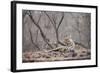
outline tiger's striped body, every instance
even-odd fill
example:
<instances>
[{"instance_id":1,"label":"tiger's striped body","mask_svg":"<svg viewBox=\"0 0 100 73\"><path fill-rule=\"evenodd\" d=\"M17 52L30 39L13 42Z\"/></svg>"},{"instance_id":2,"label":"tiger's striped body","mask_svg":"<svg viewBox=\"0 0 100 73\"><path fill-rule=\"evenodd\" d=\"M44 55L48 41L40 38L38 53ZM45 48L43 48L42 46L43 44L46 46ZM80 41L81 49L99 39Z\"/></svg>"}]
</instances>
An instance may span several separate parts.
<instances>
[{"instance_id":1,"label":"tiger's striped body","mask_svg":"<svg viewBox=\"0 0 100 73\"><path fill-rule=\"evenodd\" d=\"M67 36L64 38L63 44L64 42L65 46L60 46L54 49L50 50L49 50L46 52L57 51L62 52L67 51L74 50L75 46L75 44L71 37Z\"/></svg>"}]
</instances>

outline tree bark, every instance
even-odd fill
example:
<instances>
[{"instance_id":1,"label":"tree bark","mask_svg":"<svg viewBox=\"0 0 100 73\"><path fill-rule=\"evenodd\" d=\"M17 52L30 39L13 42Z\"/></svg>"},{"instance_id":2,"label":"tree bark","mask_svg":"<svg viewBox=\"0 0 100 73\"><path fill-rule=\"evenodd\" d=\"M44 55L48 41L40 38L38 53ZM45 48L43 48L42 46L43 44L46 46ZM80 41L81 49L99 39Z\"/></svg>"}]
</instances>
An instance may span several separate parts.
<instances>
[{"instance_id":1,"label":"tree bark","mask_svg":"<svg viewBox=\"0 0 100 73\"><path fill-rule=\"evenodd\" d=\"M30 39L32 43L36 48L40 49L37 44L35 44L33 39L32 36L31 30L29 28Z\"/></svg>"},{"instance_id":2,"label":"tree bark","mask_svg":"<svg viewBox=\"0 0 100 73\"><path fill-rule=\"evenodd\" d=\"M43 39L48 45L49 47L53 49L52 45L48 43L50 42L46 41L48 40L44 34L41 28L38 24L40 20L41 16L41 14L38 21L38 23L36 23L31 14L29 16L32 21L35 25L40 31L41 35Z\"/></svg>"},{"instance_id":3,"label":"tree bark","mask_svg":"<svg viewBox=\"0 0 100 73\"><path fill-rule=\"evenodd\" d=\"M51 22L54 28L56 35L56 44L58 47L58 44L64 45L64 44L60 42L59 37L58 30L64 18L64 13L62 13L62 16L60 21L59 22L57 27L56 28L57 22L56 24L56 19L54 18L51 19L49 15L45 12L44 12ZM52 19L53 19L53 20L52 21Z\"/></svg>"}]
</instances>

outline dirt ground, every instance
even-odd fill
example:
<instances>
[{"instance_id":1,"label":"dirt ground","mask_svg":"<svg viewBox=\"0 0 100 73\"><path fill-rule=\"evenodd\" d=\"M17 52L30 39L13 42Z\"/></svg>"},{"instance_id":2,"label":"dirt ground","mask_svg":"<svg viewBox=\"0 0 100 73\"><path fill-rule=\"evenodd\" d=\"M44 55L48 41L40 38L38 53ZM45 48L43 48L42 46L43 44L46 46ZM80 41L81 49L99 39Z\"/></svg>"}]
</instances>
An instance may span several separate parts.
<instances>
[{"instance_id":1,"label":"dirt ground","mask_svg":"<svg viewBox=\"0 0 100 73\"><path fill-rule=\"evenodd\" d=\"M63 61L78 60L82 60L91 59L91 50L86 48L84 48L81 46L76 44L75 47L75 49L71 51L65 51L67 50L61 51L56 51L54 50L49 52L41 51L34 51L36 52L31 51L23 52L22 57L22 61L23 63L32 62L44 62L59 61Z\"/></svg>"}]
</instances>

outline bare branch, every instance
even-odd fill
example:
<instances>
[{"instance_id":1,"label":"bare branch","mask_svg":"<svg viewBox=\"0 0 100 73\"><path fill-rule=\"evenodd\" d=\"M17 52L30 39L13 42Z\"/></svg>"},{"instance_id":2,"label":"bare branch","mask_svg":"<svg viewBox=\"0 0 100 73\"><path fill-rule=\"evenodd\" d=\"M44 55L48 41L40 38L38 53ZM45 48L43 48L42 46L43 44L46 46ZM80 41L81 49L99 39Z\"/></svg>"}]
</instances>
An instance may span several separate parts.
<instances>
[{"instance_id":1,"label":"bare branch","mask_svg":"<svg viewBox=\"0 0 100 73\"><path fill-rule=\"evenodd\" d=\"M37 24L39 24L42 14L41 16L41 13L37 22Z\"/></svg>"},{"instance_id":2,"label":"bare branch","mask_svg":"<svg viewBox=\"0 0 100 73\"><path fill-rule=\"evenodd\" d=\"M54 48L50 45L52 44L48 44L50 43L46 40L48 40L44 34L40 26L36 23L31 14L29 16L32 21L40 31L41 35L43 39L48 45L49 47L53 49ZM41 17L40 15L38 22L39 23Z\"/></svg>"},{"instance_id":3,"label":"bare branch","mask_svg":"<svg viewBox=\"0 0 100 73\"><path fill-rule=\"evenodd\" d=\"M57 23L56 22L56 18L54 14L51 20L50 16L45 12L44 12L49 19L53 25L56 35L57 43L56 45L58 45L58 43L62 45L65 45L59 41L59 37L58 30L64 18L64 13L62 13L62 15L61 19L58 24L58 27L56 27Z\"/></svg>"},{"instance_id":4,"label":"bare branch","mask_svg":"<svg viewBox=\"0 0 100 73\"><path fill-rule=\"evenodd\" d=\"M56 30L56 19L57 19L55 15L54 14L52 18L54 23L55 24L53 24Z\"/></svg>"},{"instance_id":5,"label":"bare branch","mask_svg":"<svg viewBox=\"0 0 100 73\"><path fill-rule=\"evenodd\" d=\"M33 38L32 39L32 34L30 29L29 27L30 39L32 43L36 48L41 49L38 47L39 46L35 44Z\"/></svg>"},{"instance_id":6,"label":"bare branch","mask_svg":"<svg viewBox=\"0 0 100 73\"><path fill-rule=\"evenodd\" d=\"M57 28L57 30L58 30L64 18L64 13L62 13L62 16Z\"/></svg>"},{"instance_id":7,"label":"bare branch","mask_svg":"<svg viewBox=\"0 0 100 73\"><path fill-rule=\"evenodd\" d=\"M36 32L36 36L35 43L37 43L38 33L38 29Z\"/></svg>"},{"instance_id":8,"label":"bare branch","mask_svg":"<svg viewBox=\"0 0 100 73\"><path fill-rule=\"evenodd\" d=\"M55 24L54 23L48 14L44 11L44 12L49 19L54 26Z\"/></svg>"}]
</instances>

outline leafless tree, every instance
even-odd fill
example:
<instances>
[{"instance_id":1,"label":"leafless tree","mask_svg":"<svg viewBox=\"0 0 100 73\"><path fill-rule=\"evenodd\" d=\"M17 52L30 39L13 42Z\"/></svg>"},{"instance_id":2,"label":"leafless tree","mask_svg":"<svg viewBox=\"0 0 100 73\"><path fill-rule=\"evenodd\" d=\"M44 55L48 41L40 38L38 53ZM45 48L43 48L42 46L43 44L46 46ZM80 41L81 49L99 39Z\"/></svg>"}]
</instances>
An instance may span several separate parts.
<instances>
[{"instance_id":1,"label":"leafless tree","mask_svg":"<svg viewBox=\"0 0 100 73\"><path fill-rule=\"evenodd\" d=\"M34 24L39 30L43 39L48 45L49 47L53 49L52 45L50 44L49 43L47 38L39 25L39 21L40 21L42 15L40 14L38 21L36 22L32 16L31 11L29 11L29 16L32 21Z\"/></svg>"},{"instance_id":2,"label":"leafless tree","mask_svg":"<svg viewBox=\"0 0 100 73\"><path fill-rule=\"evenodd\" d=\"M88 46L90 44L90 39L89 39L90 37L88 35L86 31L86 34L84 30L84 32L82 31L83 29L81 31L82 26L85 27L86 27L86 28L88 32L88 27L91 27L86 25L86 26L83 25L84 24L89 22L85 20L87 20L88 19L83 19L82 15L83 17L84 15L72 13L56 12L43 11L39 11L25 10L23 13L23 19L26 15L27 13L27 16L30 22L31 19L31 25L36 27L35 29L30 27L29 29L30 39L32 43L35 47L36 48L41 49L39 48L44 48L46 47L45 45L47 45L47 47L46 50L47 48L50 49L54 49L56 45L57 48L60 45L58 44L65 46L65 44L60 40L61 38L59 36L60 33L58 32L61 32L59 28L63 28L65 25L65 22L67 19L65 16L65 14L69 14L71 18L69 18L69 19L73 18L71 19L75 22L73 23L73 21L72 24L76 24L75 25L71 25L73 27L71 27L71 30L75 30L74 31L70 31L72 32L73 34L73 32L76 31L75 33L78 34L78 38L79 36L78 40L76 35L75 37L75 41L76 41L81 44L84 44L84 42L86 42L88 41L83 41L83 43L82 42L83 38L87 36L88 36L86 39L89 40L88 42ZM66 35L63 32L66 30L62 31L63 35ZM68 23L68 25L66 25L67 27L69 24L70 26L69 22L71 22L70 20ZM50 30L52 32L47 32ZM35 36L33 36L33 34L34 32ZM56 34L52 36L51 34ZM80 20L83 22L83 23L80 22ZM52 39L49 38L53 37L53 39ZM52 40L54 41L52 43L51 39ZM90 17L88 16L84 18ZM52 28L53 26L53 30L51 30ZM70 33L70 32L69 30L68 32ZM45 46L45 47L43 47L41 46ZM25 25L25 20L24 23ZM64 20L64 23L61 22L63 22ZM31 30L36 30L34 31ZM81 24L83 24L81 25L79 24ZM64 26L62 26L63 24ZM39 39L40 37L40 41ZM44 27L46 28L43 28ZM49 35L51 36L48 36ZM42 42L44 43L41 43Z\"/></svg>"},{"instance_id":3,"label":"leafless tree","mask_svg":"<svg viewBox=\"0 0 100 73\"><path fill-rule=\"evenodd\" d=\"M37 48L40 50L39 46L34 42L32 34L31 28L29 28L30 39L32 44Z\"/></svg>"},{"instance_id":4,"label":"leafless tree","mask_svg":"<svg viewBox=\"0 0 100 73\"><path fill-rule=\"evenodd\" d=\"M36 37L35 42L36 43L38 44L37 40L38 38L38 34L39 30L37 29L36 33Z\"/></svg>"},{"instance_id":5,"label":"leafless tree","mask_svg":"<svg viewBox=\"0 0 100 73\"><path fill-rule=\"evenodd\" d=\"M65 45L61 42L60 42L59 38L59 34L58 31L61 24L64 18L64 13L62 12L61 18L59 22L57 24L57 17L54 13L52 16L52 18L50 17L48 13L44 11L44 12L51 22L54 28L56 34L56 38L57 42L56 40L56 46L58 46L58 44Z\"/></svg>"}]
</instances>

